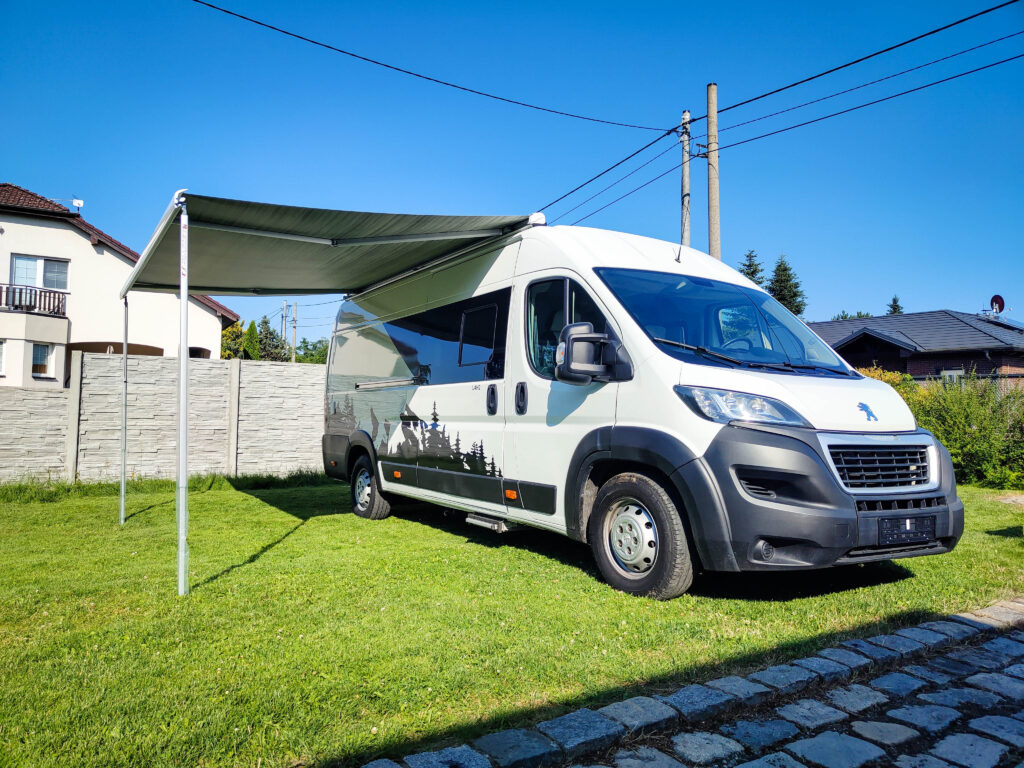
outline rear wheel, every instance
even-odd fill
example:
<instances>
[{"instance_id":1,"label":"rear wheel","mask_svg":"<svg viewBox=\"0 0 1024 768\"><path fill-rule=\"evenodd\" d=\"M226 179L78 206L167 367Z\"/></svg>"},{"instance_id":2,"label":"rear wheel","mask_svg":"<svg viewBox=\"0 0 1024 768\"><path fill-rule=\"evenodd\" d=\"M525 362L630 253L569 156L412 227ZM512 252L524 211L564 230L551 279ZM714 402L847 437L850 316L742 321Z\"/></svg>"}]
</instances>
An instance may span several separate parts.
<instances>
[{"instance_id":1,"label":"rear wheel","mask_svg":"<svg viewBox=\"0 0 1024 768\"><path fill-rule=\"evenodd\" d=\"M686 533L679 510L664 488L646 475L635 473L623 473L612 478L604 484L598 493L588 524L588 539L599 569L607 583L627 593L665 600L684 594L693 582L693 570Z\"/></svg>"},{"instance_id":2,"label":"rear wheel","mask_svg":"<svg viewBox=\"0 0 1024 768\"><path fill-rule=\"evenodd\" d=\"M364 455L357 459L352 470L350 480L351 504L353 512L358 516L369 519L382 519L388 517L391 511L391 506L381 493L373 464L369 457Z\"/></svg>"}]
</instances>

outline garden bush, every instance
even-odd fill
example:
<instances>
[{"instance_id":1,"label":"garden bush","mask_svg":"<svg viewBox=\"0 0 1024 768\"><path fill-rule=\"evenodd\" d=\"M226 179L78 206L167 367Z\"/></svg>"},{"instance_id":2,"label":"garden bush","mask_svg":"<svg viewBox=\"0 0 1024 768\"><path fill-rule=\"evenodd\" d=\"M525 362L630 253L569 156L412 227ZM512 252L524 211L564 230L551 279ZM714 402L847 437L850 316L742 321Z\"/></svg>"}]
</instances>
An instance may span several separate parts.
<instances>
[{"instance_id":1,"label":"garden bush","mask_svg":"<svg viewBox=\"0 0 1024 768\"><path fill-rule=\"evenodd\" d=\"M950 452L958 482L979 484L996 488L1024 488L1024 389L1011 389L1001 392L995 380L978 376L973 372L958 381L930 381L920 384L906 374L875 368L862 368L861 373L889 384L904 398L920 426L932 432Z\"/></svg>"}]
</instances>

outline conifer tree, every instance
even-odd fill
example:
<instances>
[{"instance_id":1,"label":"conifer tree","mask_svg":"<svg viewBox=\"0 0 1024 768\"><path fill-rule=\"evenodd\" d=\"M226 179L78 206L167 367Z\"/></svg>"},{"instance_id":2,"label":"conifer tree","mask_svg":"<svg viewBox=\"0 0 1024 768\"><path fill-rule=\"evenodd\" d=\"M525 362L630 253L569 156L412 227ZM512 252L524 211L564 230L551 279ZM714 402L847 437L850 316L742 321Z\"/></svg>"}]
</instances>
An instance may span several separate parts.
<instances>
[{"instance_id":1,"label":"conifer tree","mask_svg":"<svg viewBox=\"0 0 1024 768\"><path fill-rule=\"evenodd\" d=\"M801 287L800 281L783 253L776 262L773 273L767 287L767 292L795 315L800 316L806 307L806 297Z\"/></svg>"},{"instance_id":2,"label":"conifer tree","mask_svg":"<svg viewBox=\"0 0 1024 768\"><path fill-rule=\"evenodd\" d=\"M904 314L904 309L900 303L898 295L894 295L887 308L887 315L900 315Z\"/></svg>"},{"instance_id":3,"label":"conifer tree","mask_svg":"<svg viewBox=\"0 0 1024 768\"><path fill-rule=\"evenodd\" d=\"M242 352L241 356L246 359L260 360L259 341L255 322L251 321L245 332L242 343Z\"/></svg>"},{"instance_id":4,"label":"conifer tree","mask_svg":"<svg viewBox=\"0 0 1024 768\"><path fill-rule=\"evenodd\" d=\"M757 258L756 252L751 249L745 255L743 261L739 264L737 268L740 273L747 277L758 285L763 287L765 278L763 268L761 263Z\"/></svg>"}]
</instances>

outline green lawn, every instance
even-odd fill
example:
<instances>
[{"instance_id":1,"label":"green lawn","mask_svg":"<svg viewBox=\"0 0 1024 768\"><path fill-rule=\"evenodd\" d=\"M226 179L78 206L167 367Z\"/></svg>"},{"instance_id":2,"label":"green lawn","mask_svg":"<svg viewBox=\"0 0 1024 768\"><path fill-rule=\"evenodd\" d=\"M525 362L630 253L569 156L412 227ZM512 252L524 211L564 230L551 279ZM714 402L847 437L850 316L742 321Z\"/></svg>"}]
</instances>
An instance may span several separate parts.
<instances>
[{"instance_id":1,"label":"green lawn","mask_svg":"<svg viewBox=\"0 0 1024 768\"><path fill-rule=\"evenodd\" d=\"M803 574L706 577L690 595L665 603L624 596L599 582L585 547L555 535L526 530L500 536L443 517L439 509L408 511L379 523L349 514L344 485L238 491L221 486L191 495L192 595L176 597L173 493L163 488L129 497L130 519L122 529L116 525L116 496L71 497L49 503L0 503L0 764L48 766L229 765L358 765L377 755L398 755L472 738L480 732L551 717L571 708L600 703L804 654L841 639L917 622L928 615L975 607L1024 590L1023 507L1000 503L1001 493L964 487L969 530L953 555Z\"/></svg>"}]
</instances>

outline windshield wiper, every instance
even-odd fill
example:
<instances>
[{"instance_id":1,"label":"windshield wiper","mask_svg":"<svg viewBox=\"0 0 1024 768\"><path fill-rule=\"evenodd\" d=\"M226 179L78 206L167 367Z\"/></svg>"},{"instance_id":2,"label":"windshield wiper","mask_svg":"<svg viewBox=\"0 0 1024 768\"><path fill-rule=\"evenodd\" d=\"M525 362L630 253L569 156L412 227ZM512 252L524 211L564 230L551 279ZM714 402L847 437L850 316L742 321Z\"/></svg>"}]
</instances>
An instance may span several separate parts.
<instances>
[{"instance_id":1,"label":"windshield wiper","mask_svg":"<svg viewBox=\"0 0 1024 768\"><path fill-rule=\"evenodd\" d=\"M692 351L704 356L716 358L726 361L738 366L746 365L745 361L732 357L728 355L710 350L704 347L662 338L658 337L652 337L653 341Z\"/></svg>"},{"instance_id":2,"label":"windshield wiper","mask_svg":"<svg viewBox=\"0 0 1024 768\"><path fill-rule=\"evenodd\" d=\"M799 364L789 362L782 364L794 369L820 370L835 374L847 376L851 375L849 372L844 370L831 368L830 367L818 364Z\"/></svg>"}]
</instances>

